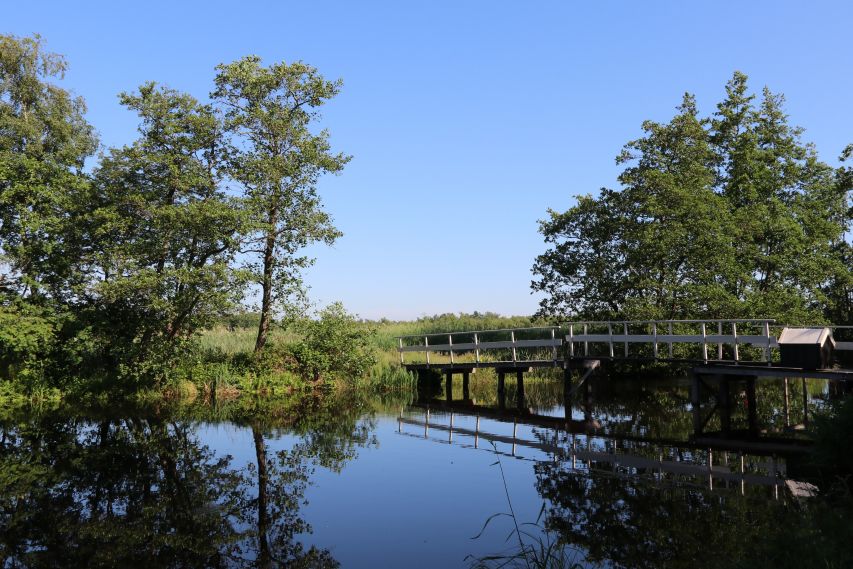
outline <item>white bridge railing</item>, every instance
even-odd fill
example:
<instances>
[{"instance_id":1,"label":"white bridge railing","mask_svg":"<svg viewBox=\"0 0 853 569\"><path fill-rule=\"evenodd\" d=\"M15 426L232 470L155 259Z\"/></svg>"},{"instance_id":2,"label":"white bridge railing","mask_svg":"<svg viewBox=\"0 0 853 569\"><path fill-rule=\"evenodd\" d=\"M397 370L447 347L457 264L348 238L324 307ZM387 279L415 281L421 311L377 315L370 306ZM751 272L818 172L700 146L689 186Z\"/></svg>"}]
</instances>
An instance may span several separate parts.
<instances>
[{"instance_id":1,"label":"white bridge railing","mask_svg":"<svg viewBox=\"0 0 853 569\"><path fill-rule=\"evenodd\" d=\"M771 348L778 347L776 338L770 334L770 326L776 322L771 319L734 319L730 320L669 320L647 321L597 321L573 322L566 325L568 333L566 337L569 357L590 356L590 343L607 344L609 352L598 357L617 358L630 358L630 344L642 344L651 347L653 359L680 359L674 355L673 346L681 344L700 346L702 352L695 359L704 361L741 362L740 346L758 346L761 350L760 359L750 361L771 362ZM751 333L743 334L744 328L748 328ZM661 347L665 348L665 355L661 355ZM710 355L709 349L715 350L716 354ZM742 329L739 335L738 325Z\"/></svg>"},{"instance_id":2,"label":"white bridge railing","mask_svg":"<svg viewBox=\"0 0 853 569\"><path fill-rule=\"evenodd\" d=\"M683 360L713 362L738 362L769 363L773 361L772 349L778 348L777 338L771 332L771 328L780 328L773 319L740 319L712 320L600 321L570 322L560 326L471 331L402 336L397 338L401 365L405 363L405 353L425 354L426 364L431 364L431 354L449 354L449 363L458 364L460 356L466 355L465 363L479 364L520 363L531 361L558 363L563 357L576 358L628 359L632 357L661 360ZM835 349L839 351L853 351L853 341L836 341ZM526 357L518 352L533 350L539 358ZM833 330L853 330L853 326L826 326ZM676 346L692 346L687 355ZM741 351L744 347L752 348L745 359ZM498 352L498 360L489 359Z\"/></svg>"},{"instance_id":3,"label":"white bridge railing","mask_svg":"<svg viewBox=\"0 0 853 569\"><path fill-rule=\"evenodd\" d=\"M547 361L559 362L562 356L560 352L563 342L560 326L487 330L402 336L398 338L398 351L400 355L400 363L404 364L404 354L412 352L425 353L426 363L430 364L430 354L438 352L449 353L450 363L455 365L458 355L465 353L474 353L474 364L484 363L483 355L490 355L499 350L508 352L510 359L492 360L488 363L510 363L532 361L528 358L519 358L519 350L539 350L544 349L549 352ZM507 339L482 341L483 337L492 338L496 336L508 337Z\"/></svg>"}]
</instances>

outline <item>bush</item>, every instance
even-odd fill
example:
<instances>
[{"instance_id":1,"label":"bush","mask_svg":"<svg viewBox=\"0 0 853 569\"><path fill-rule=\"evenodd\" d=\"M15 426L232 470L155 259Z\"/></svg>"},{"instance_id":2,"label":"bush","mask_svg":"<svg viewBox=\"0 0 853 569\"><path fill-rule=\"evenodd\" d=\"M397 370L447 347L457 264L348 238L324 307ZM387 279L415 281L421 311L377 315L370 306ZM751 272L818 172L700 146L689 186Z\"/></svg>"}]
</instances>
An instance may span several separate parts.
<instances>
[{"instance_id":1,"label":"bush","mask_svg":"<svg viewBox=\"0 0 853 569\"><path fill-rule=\"evenodd\" d=\"M376 361L372 340L376 332L373 328L357 321L355 317L346 311L341 303L335 303L318 312L316 319L305 319L297 323L296 327L302 336L300 340L286 347L294 369L304 379L318 382L326 378L355 379L365 374Z\"/></svg>"}]
</instances>

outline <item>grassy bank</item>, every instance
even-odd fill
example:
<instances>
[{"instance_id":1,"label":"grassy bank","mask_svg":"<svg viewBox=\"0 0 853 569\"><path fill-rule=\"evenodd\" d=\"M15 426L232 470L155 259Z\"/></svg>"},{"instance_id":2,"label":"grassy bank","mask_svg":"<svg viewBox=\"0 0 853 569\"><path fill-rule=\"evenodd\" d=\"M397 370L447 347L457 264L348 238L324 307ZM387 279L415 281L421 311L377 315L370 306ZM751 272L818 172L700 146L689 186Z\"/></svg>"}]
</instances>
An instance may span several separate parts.
<instances>
[{"instance_id":1,"label":"grassy bank","mask_svg":"<svg viewBox=\"0 0 853 569\"><path fill-rule=\"evenodd\" d=\"M215 387L227 392L265 394L304 388L306 380L284 366L261 368L252 365L256 332L251 320L244 317L238 320L226 320L200 334L198 340L198 356L193 366L183 368L181 382L191 384L206 393ZM399 355L397 351L397 337L445 332L524 327L546 324L528 317L505 317L489 313L475 314L447 314L420 318L412 321L355 321L347 323L367 340L366 347L370 354L370 363L360 375L336 374L330 385L335 388L348 387L366 388L378 392L384 392L412 388L414 378L399 367ZM305 340L299 331L278 329L271 336L272 345L281 347L295 344ZM485 380L490 371L481 369L480 379Z\"/></svg>"}]
</instances>

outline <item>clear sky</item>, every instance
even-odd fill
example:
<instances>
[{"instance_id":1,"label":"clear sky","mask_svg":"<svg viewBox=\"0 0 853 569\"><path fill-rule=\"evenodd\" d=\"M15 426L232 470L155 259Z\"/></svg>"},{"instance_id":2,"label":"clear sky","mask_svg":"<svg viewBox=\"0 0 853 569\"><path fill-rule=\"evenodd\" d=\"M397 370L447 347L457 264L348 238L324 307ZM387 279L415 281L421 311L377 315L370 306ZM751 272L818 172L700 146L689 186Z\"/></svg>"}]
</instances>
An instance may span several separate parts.
<instances>
[{"instance_id":1,"label":"clear sky","mask_svg":"<svg viewBox=\"0 0 853 569\"><path fill-rule=\"evenodd\" d=\"M711 113L734 69L748 73L755 91L765 86L785 94L792 122L806 128L805 140L814 142L822 158L834 166L843 147L853 141L853 2L567 2L440 1L402 2L218 2L214 1L54 2L0 0L0 33L42 34L50 50L66 55L71 67L63 84L87 100L90 118L106 147L130 143L135 136L136 117L118 105L116 94L152 79L203 98L210 92L215 65L255 53L269 62L302 60L319 68L326 77L344 79L343 93L324 108L324 125L331 131L333 147L354 157L341 176L323 179L320 192L344 235L335 246L311 249L318 261L306 276L319 303L340 300L363 317L413 318L425 314L479 310L528 315L537 308L537 298L530 294L531 264L545 248L536 226L549 207L563 211L573 204L573 196L616 184L615 156L625 142L639 136L642 120L669 120L684 91L696 93L701 112Z\"/></svg>"}]
</instances>

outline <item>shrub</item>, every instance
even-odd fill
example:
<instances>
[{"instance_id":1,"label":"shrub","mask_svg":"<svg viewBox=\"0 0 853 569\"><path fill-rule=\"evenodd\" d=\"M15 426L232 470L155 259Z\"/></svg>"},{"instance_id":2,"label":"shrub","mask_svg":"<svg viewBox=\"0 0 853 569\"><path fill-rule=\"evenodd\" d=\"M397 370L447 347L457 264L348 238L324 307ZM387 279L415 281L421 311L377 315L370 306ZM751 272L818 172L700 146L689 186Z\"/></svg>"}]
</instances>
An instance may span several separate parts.
<instances>
[{"instance_id":1,"label":"shrub","mask_svg":"<svg viewBox=\"0 0 853 569\"><path fill-rule=\"evenodd\" d=\"M376 358L372 342L375 330L359 321L345 310L341 303L334 303L318 312L316 319L303 319L296 326L301 335L301 339L287 347L295 371L305 379L317 382L327 378L355 379L366 373L375 362Z\"/></svg>"}]
</instances>

